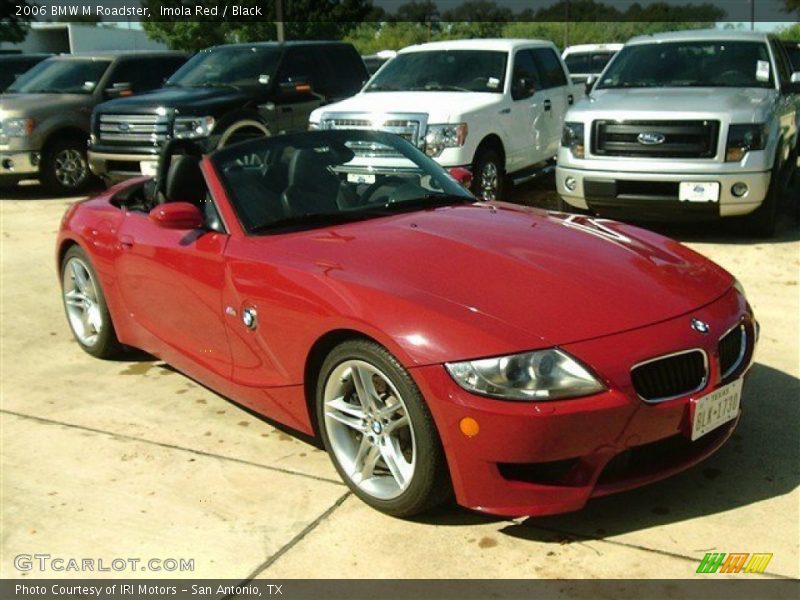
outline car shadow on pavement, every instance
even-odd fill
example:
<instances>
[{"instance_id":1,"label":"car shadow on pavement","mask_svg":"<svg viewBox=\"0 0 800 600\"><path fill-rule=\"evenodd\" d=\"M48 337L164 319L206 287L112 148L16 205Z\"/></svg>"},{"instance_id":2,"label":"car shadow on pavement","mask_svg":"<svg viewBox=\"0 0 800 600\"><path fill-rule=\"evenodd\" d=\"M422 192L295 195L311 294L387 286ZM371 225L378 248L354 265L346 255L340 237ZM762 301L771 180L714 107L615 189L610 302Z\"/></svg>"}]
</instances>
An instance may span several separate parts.
<instances>
[{"instance_id":1,"label":"car shadow on pavement","mask_svg":"<svg viewBox=\"0 0 800 600\"><path fill-rule=\"evenodd\" d=\"M48 200L57 201L82 199L86 197L95 195L100 193L106 189L104 185L100 182L94 182L86 189L74 196L55 196L37 181L31 180L27 180L15 186L5 187L0 187L0 201L6 200L13 201L33 201Z\"/></svg>"},{"instance_id":2,"label":"car shadow on pavement","mask_svg":"<svg viewBox=\"0 0 800 600\"><path fill-rule=\"evenodd\" d=\"M590 501L584 509L575 513L546 517L532 517L500 529L503 534L533 541L561 544L571 536L578 538L598 539L729 511L755 503L788 494L800 485L800 434L797 425L800 414L800 380L788 374L761 364L755 364L744 389L741 421L730 441L714 455L696 467L666 480L631 491Z\"/></svg>"}]
</instances>

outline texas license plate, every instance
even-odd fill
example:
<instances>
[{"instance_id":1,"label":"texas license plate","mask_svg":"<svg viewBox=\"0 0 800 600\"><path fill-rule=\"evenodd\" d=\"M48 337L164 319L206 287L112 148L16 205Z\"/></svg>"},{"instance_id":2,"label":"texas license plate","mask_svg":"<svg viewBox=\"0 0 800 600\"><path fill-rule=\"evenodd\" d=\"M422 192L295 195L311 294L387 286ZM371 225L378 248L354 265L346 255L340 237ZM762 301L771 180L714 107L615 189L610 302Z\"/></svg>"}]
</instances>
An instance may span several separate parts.
<instances>
[{"instance_id":1,"label":"texas license plate","mask_svg":"<svg viewBox=\"0 0 800 600\"><path fill-rule=\"evenodd\" d=\"M679 189L679 200L690 202L716 202L719 200L720 186L719 182L680 182Z\"/></svg>"},{"instance_id":2,"label":"texas license plate","mask_svg":"<svg viewBox=\"0 0 800 600\"><path fill-rule=\"evenodd\" d=\"M694 412L692 424L692 441L697 439L736 417L739 411L743 380L739 379L695 400L694 401Z\"/></svg>"},{"instance_id":3,"label":"texas license plate","mask_svg":"<svg viewBox=\"0 0 800 600\"><path fill-rule=\"evenodd\" d=\"M143 176L155 176L157 171L157 161L140 161L140 170Z\"/></svg>"}]
</instances>

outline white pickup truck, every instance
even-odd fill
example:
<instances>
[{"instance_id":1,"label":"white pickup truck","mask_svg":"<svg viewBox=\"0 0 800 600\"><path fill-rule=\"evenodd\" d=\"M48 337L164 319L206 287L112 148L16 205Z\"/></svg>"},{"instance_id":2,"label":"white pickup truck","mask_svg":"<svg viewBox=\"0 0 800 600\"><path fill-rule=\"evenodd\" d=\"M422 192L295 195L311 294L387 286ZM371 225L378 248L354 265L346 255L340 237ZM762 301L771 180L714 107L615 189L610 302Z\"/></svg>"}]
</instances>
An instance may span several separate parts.
<instances>
[{"instance_id":1,"label":"white pickup truck","mask_svg":"<svg viewBox=\"0 0 800 600\"><path fill-rule=\"evenodd\" d=\"M487 39L435 42L405 48L379 70L358 94L346 100L321 107L310 114L310 129L373 129L392 132L405 138L444 167L466 167L473 172L473 191L487 199L502 199L508 182L521 180L552 170L559 147L563 122L567 109L584 95L584 86L572 84L563 61L552 43L538 40ZM395 158L363 149L359 153L383 167L390 167Z\"/></svg>"}]
</instances>

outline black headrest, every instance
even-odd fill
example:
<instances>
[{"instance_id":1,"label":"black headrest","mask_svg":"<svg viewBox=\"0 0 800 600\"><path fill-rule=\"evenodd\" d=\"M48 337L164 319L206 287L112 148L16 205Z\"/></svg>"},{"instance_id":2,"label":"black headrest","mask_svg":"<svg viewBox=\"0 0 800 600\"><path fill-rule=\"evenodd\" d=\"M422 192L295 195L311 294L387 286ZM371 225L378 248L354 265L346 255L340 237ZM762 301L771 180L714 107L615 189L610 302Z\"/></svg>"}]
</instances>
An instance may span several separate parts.
<instances>
[{"instance_id":1,"label":"black headrest","mask_svg":"<svg viewBox=\"0 0 800 600\"><path fill-rule=\"evenodd\" d=\"M180 201L189 202L199 206L206 198L207 188L200 166L200 160L197 156L185 155L178 155L172 157L167 175L164 193L167 202Z\"/></svg>"},{"instance_id":2,"label":"black headrest","mask_svg":"<svg viewBox=\"0 0 800 600\"><path fill-rule=\"evenodd\" d=\"M168 173L170 168L173 155L189 155L199 157L203 154L202 149L194 140L175 139L171 139L161 148L155 179L155 186L156 196L159 202L163 202L168 197L166 191Z\"/></svg>"}]
</instances>

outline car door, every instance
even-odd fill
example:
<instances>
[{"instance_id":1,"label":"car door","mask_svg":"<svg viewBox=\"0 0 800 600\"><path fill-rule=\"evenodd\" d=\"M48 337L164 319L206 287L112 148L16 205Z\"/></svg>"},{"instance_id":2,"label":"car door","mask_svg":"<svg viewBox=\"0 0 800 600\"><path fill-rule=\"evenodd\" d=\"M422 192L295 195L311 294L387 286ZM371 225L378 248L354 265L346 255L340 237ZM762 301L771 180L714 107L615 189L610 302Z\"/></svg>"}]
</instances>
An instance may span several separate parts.
<instances>
[{"instance_id":1,"label":"car door","mask_svg":"<svg viewBox=\"0 0 800 600\"><path fill-rule=\"evenodd\" d=\"M547 47L535 48L532 52L541 80L543 88L542 93L545 114L542 120L543 132L542 130L545 158L552 158L557 154L560 143L564 117L571 101L569 97L568 80L559 58L554 49Z\"/></svg>"},{"instance_id":2,"label":"car door","mask_svg":"<svg viewBox=\"0 0 800 600\"><path fill-rule=\"evenodd\" d=\"M222 291L225 279L224 252L229 236L222 232L203 230L174 230L158 227L146 213L129 211L125 215L119 231L120 248L117 260L118 286L126 309L135 321L157 340L164 358L174 350L215 374L226 378L230 376L231 366L230 350L226 335L222 305Z\"/></svg>"},{"instance_id":3,"label":"car door","mask_svg":"<svg viewBox=\"0 0 800 600\"><path fill-rule=\"evenodd\" d=\"M504 129L508 132L507 171L514 172L547 159L546 112L547 96L543 94L541 77L531 49L522 49L515 52L511 82L511 105L507 109Z\"/></svg>"}]
</instances>

